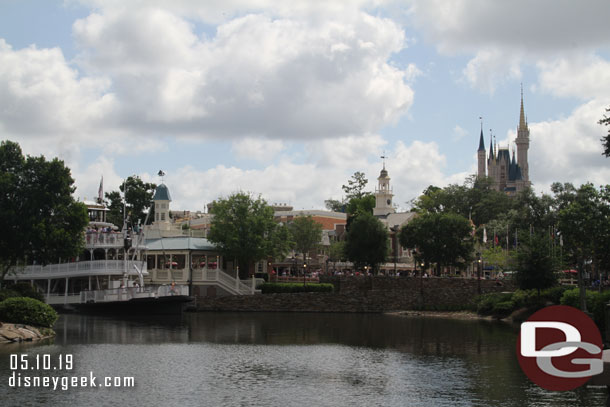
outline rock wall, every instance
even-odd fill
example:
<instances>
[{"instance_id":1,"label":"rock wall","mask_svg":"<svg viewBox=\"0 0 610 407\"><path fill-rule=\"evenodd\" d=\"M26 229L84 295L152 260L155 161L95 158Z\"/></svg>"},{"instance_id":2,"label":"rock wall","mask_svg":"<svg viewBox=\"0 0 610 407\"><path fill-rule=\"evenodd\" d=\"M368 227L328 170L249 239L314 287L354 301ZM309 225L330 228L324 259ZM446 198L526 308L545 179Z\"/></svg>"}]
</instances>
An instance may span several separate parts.
<instances>
[{"instance_id":1,"label":"rock wall","mask_svg":"<svg viewBox=\"0 0 610 407\"><path fill-rule=\"evenodd\" d=\"M299 293L289 294L285 293L222 297L218 298L197 297L197 310L203 311L313 312L380 312L406 310L463 310L472 308L480 287L481 293L512 291L516 288L512 283L505 281L476 280L456 278L397 278L396 277L337 277L325 278L323 282L332 283L335 287L335 293Z\"/></svg>"},{"instance_id":2,"label":"rock wall","mask_svg":"<svg viewBox=\"0 0 610 407\"><path fill-rule=\"evenodd\" d=\"M30 326L21 324L5 323L0 322L0 343L5 342L17 342L38 340L53 336L54 332L50 329L48 329L43 333L37 328Z\"/></svg>"}]
</instances>

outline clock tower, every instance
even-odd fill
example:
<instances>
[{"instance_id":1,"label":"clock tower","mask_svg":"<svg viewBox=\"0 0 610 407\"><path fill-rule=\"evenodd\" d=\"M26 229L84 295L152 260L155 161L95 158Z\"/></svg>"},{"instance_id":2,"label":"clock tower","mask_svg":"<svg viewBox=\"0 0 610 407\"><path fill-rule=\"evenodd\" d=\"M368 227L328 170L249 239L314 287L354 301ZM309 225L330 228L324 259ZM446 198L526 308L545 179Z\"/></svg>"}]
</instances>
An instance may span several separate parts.
<instances>
[{"instance_id":1,"label":"clock tower","mask_svg":"<svg viewBox=\"0 0 610 407\"><path fill-rule=\"evenodd\" d=\"M375 207L373 211L373 215L377 217L384 217L391 213L395 212L392 202L393 193L390 187L390 178L386 169L385 168L385 161L383 167L378 178L378 186L375 191L375 195L376 201Z\"/></svg>"}]
</instances>

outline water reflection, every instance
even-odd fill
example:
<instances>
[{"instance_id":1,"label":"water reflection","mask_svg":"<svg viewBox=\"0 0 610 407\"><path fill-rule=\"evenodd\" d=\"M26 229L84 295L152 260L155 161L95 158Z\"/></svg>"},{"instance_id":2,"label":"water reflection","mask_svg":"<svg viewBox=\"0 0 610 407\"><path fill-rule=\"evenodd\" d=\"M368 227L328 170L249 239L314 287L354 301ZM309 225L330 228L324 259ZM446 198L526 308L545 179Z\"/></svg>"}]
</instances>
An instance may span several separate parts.
<instances>
[{"instance_id":1,"label":"water reflection","mask_svg":"<svg viewBox=\"0 0 610 407\"><path fill-rule=\"evenodd\" d=\"M346 405L421 406L584 406L603 405L605 394L603 390L587 389L562 393L547 392L531 384L520 371L514 355L516 332L511 326L492 322L418 318L361 314L215 313L195 313L178 317L117 319L76 315L62 315L56 327L58 335L53 343L41 343L0 349L0 392L11 405L57 405L88 406L92 405L153 406L181 405L340 406ZM8 368L8 354L17 352L59 354L74 353L77 370L72 374L133 375L137 381L136 388L92 391L88 389L72 389L66 392L8 388L5 378L11 373Z\"/></svg>"}]
</instances>

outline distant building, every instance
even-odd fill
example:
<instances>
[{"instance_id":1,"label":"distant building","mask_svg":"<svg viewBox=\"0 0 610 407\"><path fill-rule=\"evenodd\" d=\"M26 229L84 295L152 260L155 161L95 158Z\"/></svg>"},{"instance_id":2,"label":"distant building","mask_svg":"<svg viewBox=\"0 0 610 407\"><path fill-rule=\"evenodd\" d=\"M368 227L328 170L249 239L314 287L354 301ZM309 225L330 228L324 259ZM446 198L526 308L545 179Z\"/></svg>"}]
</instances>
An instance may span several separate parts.
<instances>
[{"instance_id":1,"label":"distant building","mask_svg":"<svg viewBox=\"0 0 610 407\"><path fill-rule=\"evenodd\" d=\"M486 153L482 125L480 136L479 147L477 152L478 170L477 177L482 178L486 176L492 178L494 188L499 191L504 192L510 195L514 195L531 186L529 175L528 153L530 138L530 133L524 111L523 96L523 92L521 92L520 118L515 141L517 148L516 159L514 148L511 156L508 147L499 147L490 136L490 149L489 154Z\"/></svg>"},{"instance_id":2,"label":"distant building","mask_svg":"<svg viewBox=\"0 0 610 407\"><path fill-rule=\"evenodd\" d=\"M374 193L376 202L373 214L376 217L385 225L389 232L391 244L391 252L388 258L389 263L382 265L381 270L383 271L392 272L395 264L396 270L413 270L414 266L413 257L411 251L402 248L399 243L398 236L400 229L416 216L416 212L396 212L392 202L393 195L393 191L390 185L390 178L384 164L382 169L378 178L378 185Z\"/></svg>"}]
</instances>

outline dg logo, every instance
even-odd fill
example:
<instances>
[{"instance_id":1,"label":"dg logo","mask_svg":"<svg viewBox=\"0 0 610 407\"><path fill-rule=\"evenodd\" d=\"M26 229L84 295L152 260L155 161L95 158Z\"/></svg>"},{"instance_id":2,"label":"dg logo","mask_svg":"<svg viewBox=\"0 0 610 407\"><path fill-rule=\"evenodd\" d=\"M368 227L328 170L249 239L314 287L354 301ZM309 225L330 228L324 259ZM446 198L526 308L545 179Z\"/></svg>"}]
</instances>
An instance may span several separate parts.
<instances>
[{"instance_id":1,"label":"dg logo","mask_svg":"<svg viewBox=\"0 0 610 407\"><path fill-rule=\"evenodd\" d=\"M594 322L584 313L572 307L566 306L551 306L538 311L522 324L517 342L517 352L519 364L526 375L540 387L550 390L571 390L585 384L591 377L602 373L604 367L602 359L602 341L600 333Z\"/></svg>"}]
</instances>

